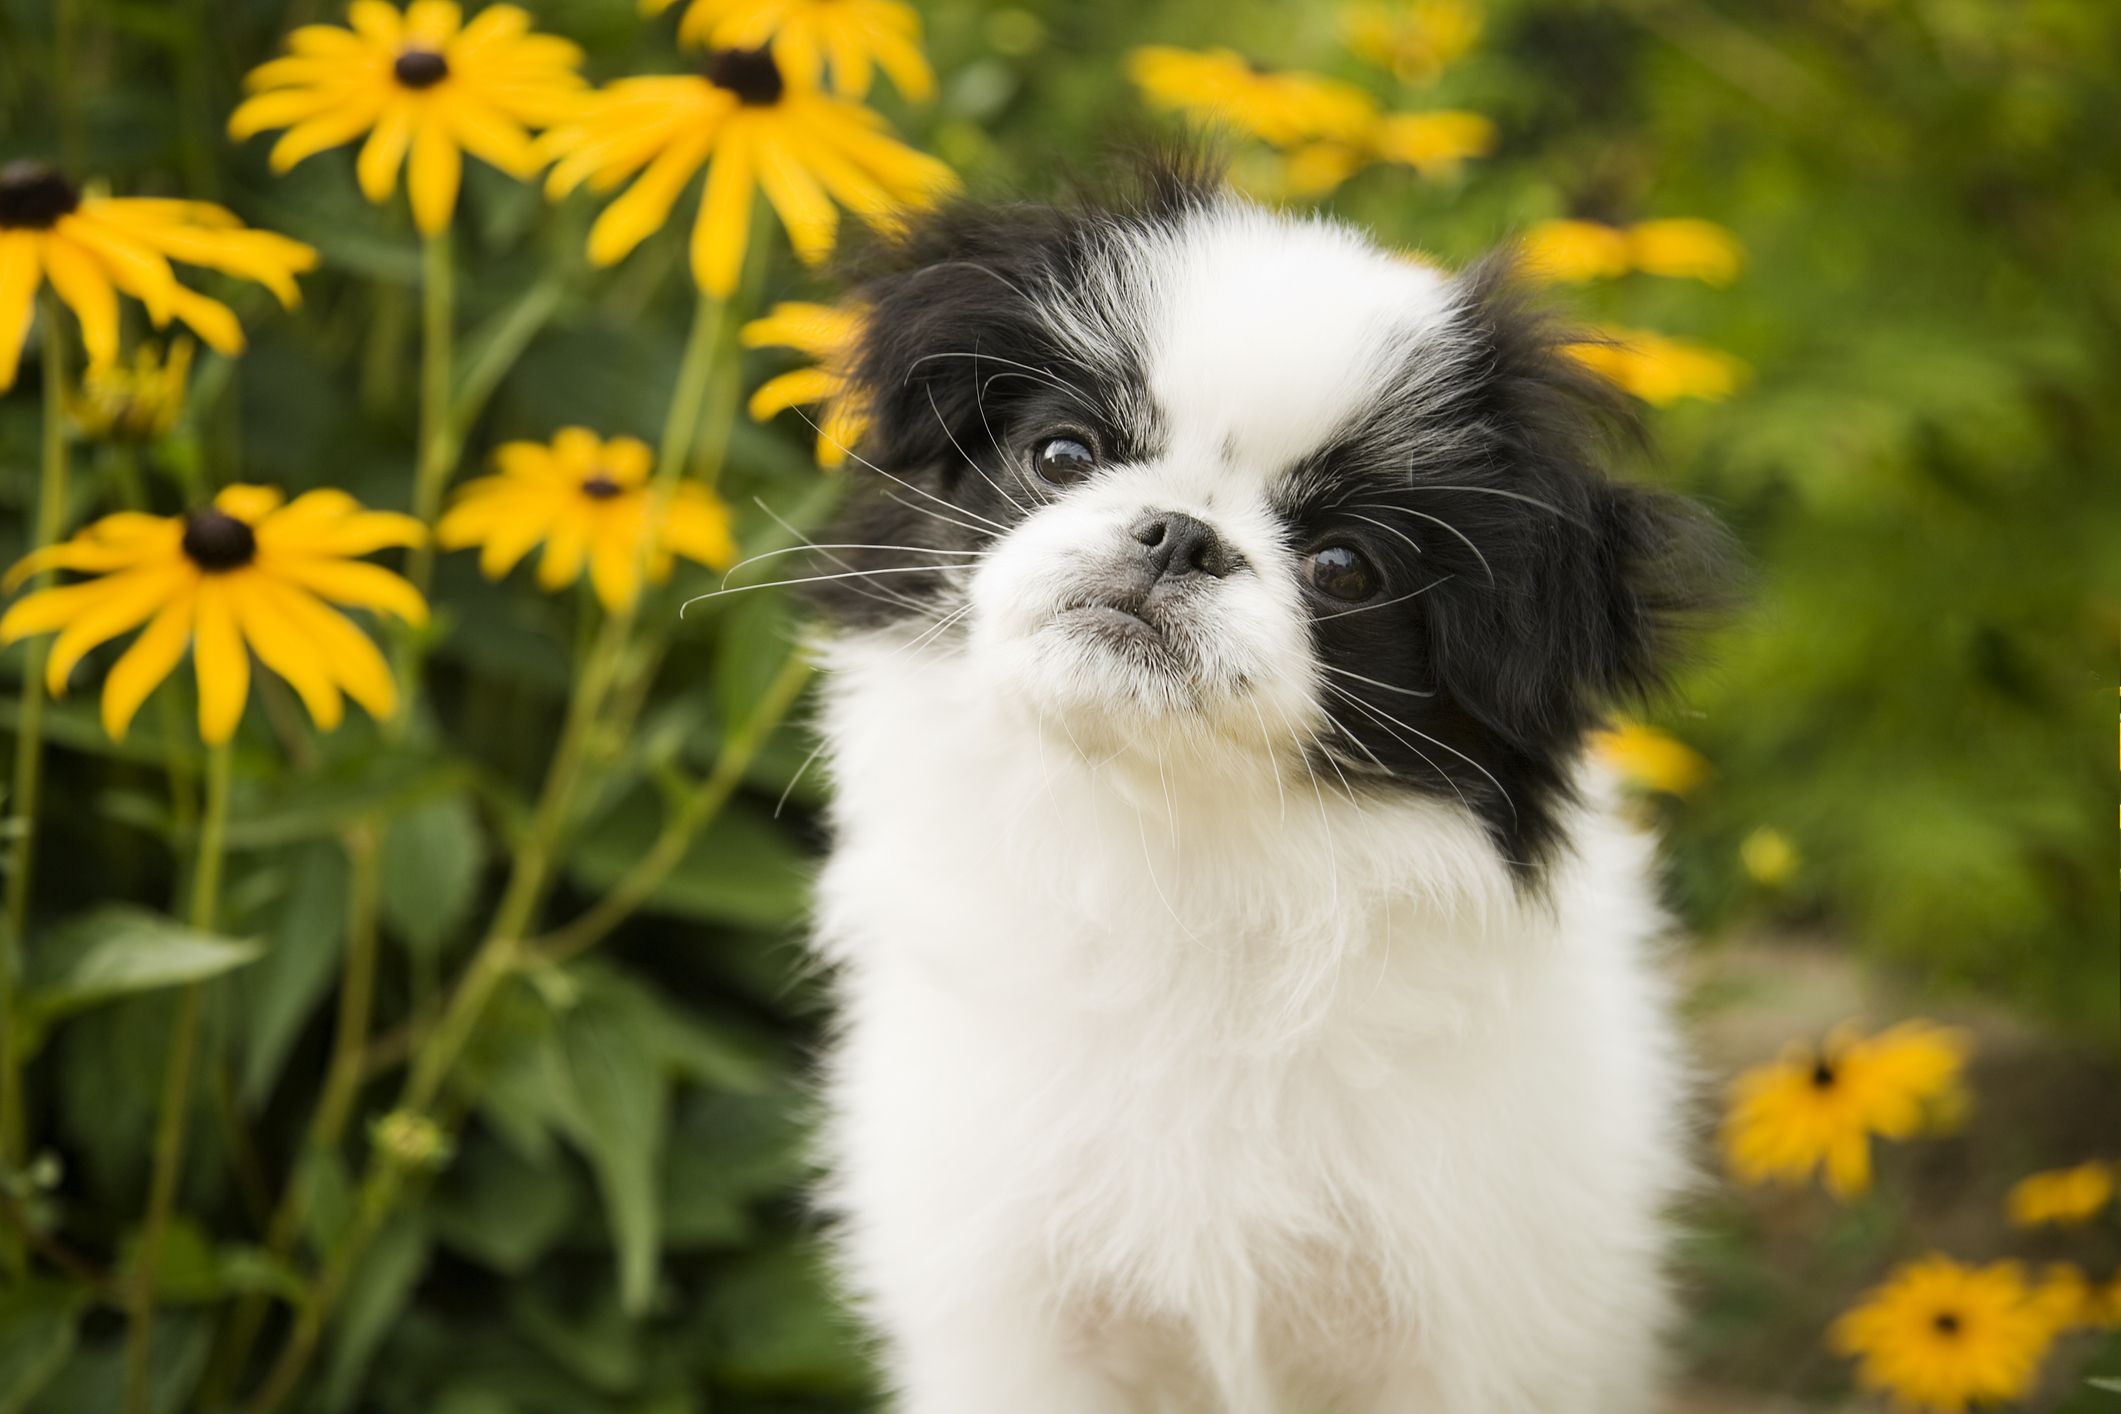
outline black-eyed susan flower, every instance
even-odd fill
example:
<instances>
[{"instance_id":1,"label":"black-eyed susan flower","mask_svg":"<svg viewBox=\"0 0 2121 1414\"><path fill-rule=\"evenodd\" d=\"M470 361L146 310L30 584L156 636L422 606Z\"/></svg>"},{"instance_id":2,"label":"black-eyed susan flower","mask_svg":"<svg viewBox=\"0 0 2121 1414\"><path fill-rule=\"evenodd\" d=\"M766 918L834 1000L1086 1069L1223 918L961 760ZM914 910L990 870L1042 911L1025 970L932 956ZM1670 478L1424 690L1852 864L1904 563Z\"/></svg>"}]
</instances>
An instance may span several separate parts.
<instances>
[{"instance_id":1,"label":"black-eyed susan flower","mask_svg":"<svg viewBox=\"0 0 2121 1414\"><path fill-rule=\"evenodd\" d=\"M875 70L881 69L906 98L921 102L934 95L934 74L922 52L920 19L913 7L898 0L689 0L679 27L680 43L723 49L769 48L784 74L854 99L867 96ZM643 13L660 14L679 0L641 0Z\"/></svg>"},{"instance_id":2,"label":"black-eyed susan flower","mask_svg":"<svg viewBox=\"0 0 2121 1414\"><path fill-rule=\"evenodd\" d=\"M480 546L480 570L491 579L504 578L534 546L543 545L536 576L541 587L554 592L578 581L586 567L599 601L613 613L630 609L639 595L643 566L653 582L667 580L677 555L723 570L737 559L727 508L705 488L688 481L673 486L652 540L644 547L654 457L646 443L626 436L605 441L583 427L562 428L550 445L521 441L504 444L495 454L501 473L467 482L437 526L437 540L446 550Z\"/></svg>"},{"instance_id":3,"label":"black-eyed susan flower","mask_svg":"<svg viewBox=\"0 0 2121 1414\"><path fill-rule=\"evenodd\" d=\"M1597 757L1633 786L1677 796L1689 795L1705 781L1709 773L1709 763L1698 753L1672 736L1639 722L1625 721L1593 734L1591 745Z\"/></svg>"},{"instance_id":4,"label":"black-eyed susan flower","mask_svg":"<svg viewBox=\"0 0 2121 1414\"><path fill-rule=\"evenodd\" d=\"M1428 83L1471 50L1482 29L1481 11L1467 0L1367 0L1344 8L1341 15L1342 29L1350 52L1390 72L1403 82Z\"/></svg>"},{"instance_id":5,"label":"black-eyed susan flower","mask_svg":"<svg viewBox=\"0 0 2121 1414\"><path fill-rule=\"evenodd\" d=\"M1356 86L1318 74L1270 69L1228 49L1193 51L1167 46L1146 46L1133 50L1127 58L1127 73L1153 107L1182 113L1203 123L1223 125L1284 148L1323 139L1355 143L1376 120L1376 103Z\"/></svg>"},{"instance_id":6,"label":"black-eyed susan flower","mask_svg":"<svg viewBox=\"0 0 2121 1414\"><path fill-rule=\"evenodd\" d=\"M45 280L77 317L91 368L108 368L119 351L119 292L141 300L157 329L177 318L219 353L239 353L245 344L239 323L228 306L179 284L171 268L172 260L262 283L290 308L300 300L294 275L315 268L316 252L307 245L264 231L246 228L232 213L209 203L153 198L121 198L82 192L47 164L19 160L0 168L0 392L13 385L36 292Z\"/></svg>"},{"instance_id":7,"label":"black-eyed susan flower","mask_svg":"<svg viewBox=\"0 0 2121 1414\"><path fill-rule=\"evenodd\" d=\"M251 653L293 687L320 728L336 727L348 695L379 719L395 712L398 700L389 668L369 637L326 602L382 612L416 624L425 621L427 606L409 582L358 557L419 542L425 531L410 516L366 510L342 491L316 490L285 503L279 490L236 484L221 491L208 507L177 518L127 512L101 518L67 541L35 551L8 572L11 585L50 568L79 572L91 578L25 595L0 618L0 645L41 633L58 632L47 662L47 686L56 696L88 651L144 623L145 627L106 675L101 703L104 728L121 739L140 705L190 648L198 681L200 736L212 744L232 737L247 701Z\"/></svg>"},{"instance_id":8,"label":"black-eyed susan flower","mask_svg":"<svg viewBox=\"0 0 2121 1414\"><path fill-rule=\"evenodd\" d=\"M734 291L747 245L754 191L763 191L802 260L815 263L829 253L837 239L837 201L876 226L889 228L904 207L927 205L956 185L947 166L889 136L879 115L783 72L769 51L713 50L699 74L622 79L593 95L572 120L545 134L545 149L556 161L546 190L557 198L585 183L599 193L632 183L599 217L589 234L588 255L598 266L617 263L667 220L678 197L704 164L708 173L691 243L691 268L701 291L720 299Z\"/></svg>"},{"instance_id":9,"label":"black-eyed susan flower","mask_svg":"<svg viewBox=\"0 0 2121 1414\"><path fill-rule=\"evenodd\" d=\"M1730 284L1744 266L1745 251L1735 235L1719 224L1694 218L1671 218L1647 221L1624 227L1588 220L1554 220L1538 223L1526 233L1522 246L1524 271L1537 278L1569 283L1615 278L1633 271L1671 278L1692 279L1715 285Z\"/></svg>"},{"instance_id":10,"label":"black-eyed susan flower","mask_svg":"<svg viewBox=\"0 0 2121 1414\"><path fill-rule=\"evenodd\" d=\"M1687 399L1718 401L1732 397L1750 373L1743 359L1700 343L1643 330L1614 327L1601 330L1599 339L1568 345L1566 352L1635 397L1660 408Z\"/></svg>"},{"instance_id":11,"label":"black-eyed susan flower","mask_svg":"<svg viewBox=\"0 0 2121 1414\"><path fill-rule=\"evenodd\" d=\"M2011 1224L2022 1227L2083 1225L2095 1217L2115 1198L2115 1166L2107 1162L2093 1161L2067 1168L2036 1173L2017 1182L2007 1194L2006 1205Z\"/></svg>"},{"instance_id":12,"label":"black-eyed susan flower","mask_svg":"<svg viewBox=\"0 0 2121 1414\"><path fill-rule=\"evenodd\" d=\"M1857 1381L1866 1388L1889 1395L1905 1407L1948 1414L2019 1399L2030 1391L2055 1334L2020 1266L2007 1262L1976 1268L1937 1255L1899 1267L1833 1326L1829 1341L1838 1352L1858 1360Z\"/></svg>"},{"instance_id":13,"label":"black-eyed susan flower","mask_svg":"<svg viewBox=\"0 0 2121 1414\"><path fill-rule=\"evenodd\" d=\"M175 428L185 405L193 344L181 337L172 341L166 353L151 342L139 345L130 363L120 361L103 368L90 367L67 400L68 414L83 436L96 441L145 442L166 436Z\"/></svg>"},{"instance_id":14,"label":"black-eyed susan flower","mask_svg":"<svg viewBox=\"0 0 2121 1414\"><path fill-rule=\"evenodd\" d=\"M748 409L754 420L763 421L794 407L821 406L817 422L816 459L827 468L842 466L867 425L867 416L845 373L845 362L862 331L862 315L859 310L792 301L779 303L764 317L745 323L740 334L745 347L785 347L813 358L814 366L789 370L766 381L752 394Z\"/></svg>"},{"instance_id":15,"label":"black-eyed susan flower","mask_svg":"<svg viewBox=\"0 0 2121 1414\"><path fill-rule=\"evenodd\" d=\"M512 4L492 4L464 23L460 6L441 0L416 0L403 11L380 0L355 0L347 9L347 26L308 24L289 34L288 54L259 66L245 80L253 94L230 116L228 131L238 141L269 130L286 129L269 154L274 171L285 172L307 157L366 137L355 165L361 191L372 202L383 203L395 192L400 168L409 164L408 186L415 223L430 235L449 225L460 186L463 153L468 152L520 181L532 179L543 167L530 131L558 120L583 93L579 48L564 39L532 32L528 13Z\"/></svg>"},{"instance_id":16,"label":"black-eyed susan flower","mask_svg":"<svg viewBox=\"0 0 2121 1414\"><path fill-rule=\"evenodd\" d=\"M1960 1107L1959 1081L1968 1046L1960 1032L1912 1020L1866 1039L1841 1029L1819 1046L1793 1045L1775 1062L1746 1071L1734 1083L1722 1136L1726 1155L1734 1174L1745 1183L1802 1183L1820 1169L1831 1192L1844 1199L1864 1192L1871 1182L1871 1138L1905 1139L1946 1122Z\"/></svg>"}]
</instances>

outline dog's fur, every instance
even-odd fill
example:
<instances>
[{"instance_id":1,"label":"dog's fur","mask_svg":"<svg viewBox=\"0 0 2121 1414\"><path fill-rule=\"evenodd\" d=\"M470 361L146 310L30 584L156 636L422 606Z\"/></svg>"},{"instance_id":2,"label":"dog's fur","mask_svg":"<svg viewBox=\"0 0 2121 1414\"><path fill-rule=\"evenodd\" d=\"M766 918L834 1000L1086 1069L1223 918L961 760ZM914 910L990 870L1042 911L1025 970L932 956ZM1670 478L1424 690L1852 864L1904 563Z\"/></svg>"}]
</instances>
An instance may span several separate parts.
<instances>
[{"instance_id":1,"label":"dog's fur","mask_svg":"<svg viewBox=\"0 0 2121 1414\"><path fill-rule=\"evenodd\" d=\"M815 565L833 634L825 722L837 839L821 885L819 947L836 968L844 1015L830 1065L829 1191L848 1281L883 1340L888 1373L906 1414L1505 1414L1641 1414L1652 1407L1665 1309L1661 1211L1681 1179L1680 1063L1652 953L1651 858L1581 754L1603 702L1654 683L1713 536L1683 504L1604 474L1626 418L1492 262L1454 279L1381 250L1344 226L1266 213L1186 173L1162 173L1127 203L947 210L910 234L860 290L871 317L853 372L871 415L856 506ZM1353 547L1375 568L1376 591L1347 603L1306 584L1304 561L1320 544ZM1211 529L1195 573L1158 576L1152 551L1174 511ZM1096 467L1056 486L1036 466L1056 437L1087 448Z\"/></svg>"}]
</instances>

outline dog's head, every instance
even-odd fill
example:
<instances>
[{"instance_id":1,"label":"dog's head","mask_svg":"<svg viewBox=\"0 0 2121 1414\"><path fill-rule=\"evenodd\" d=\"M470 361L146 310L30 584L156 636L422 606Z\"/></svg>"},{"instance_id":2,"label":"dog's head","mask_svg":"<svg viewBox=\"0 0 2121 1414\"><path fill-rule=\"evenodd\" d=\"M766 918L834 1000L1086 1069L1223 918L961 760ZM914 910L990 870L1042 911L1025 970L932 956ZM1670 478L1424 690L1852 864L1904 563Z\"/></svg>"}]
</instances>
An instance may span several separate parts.
<instances>
[{"instance_id":1,"label":"dog's head","mask_svg":"<svg viewBox=\"0 0 2121 1414\"><path fill-rule=\"evenodd\" d=\"M1602 464L1631 431L1618 395L1564 352L1564 334L1518 295L1499 260L1454 277L1386 251L1339 224L1268 213L1196 178L1162 174L1124 204L953 209L900 242L890 269L863 282L867 330L851 370L871 422L859 451L867 481L835 539L837 548L820 598L853 629L937 629L932 650L964 656L993 686L1081 740L1221 740L1273 771L1303 761L1360 789L1410 790L1465 804L1512 862L1534 863L1552 842L1574 761L1604 702L1652 685L1668 659L1670 621L1707 586L1708 523L1675 498L1609 479ZM901 656L907 672L930 671L926 648Z\"/></svg>"}]
</instances>

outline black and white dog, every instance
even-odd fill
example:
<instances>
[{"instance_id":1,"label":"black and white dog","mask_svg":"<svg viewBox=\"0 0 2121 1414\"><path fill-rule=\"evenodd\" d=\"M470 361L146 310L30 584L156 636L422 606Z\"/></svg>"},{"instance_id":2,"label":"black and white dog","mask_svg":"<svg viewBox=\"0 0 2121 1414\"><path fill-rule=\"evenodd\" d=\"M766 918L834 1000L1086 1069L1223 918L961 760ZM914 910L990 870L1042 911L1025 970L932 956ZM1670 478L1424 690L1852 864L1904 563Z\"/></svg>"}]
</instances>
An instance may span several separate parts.
<instances>
[{"instance_id":1,"label":"black and white dog","mask_svg":"<svg viewBox=\"0 0 2121 1414\"><path fill-rule=\"evenodd\" d=\"M1643 1414L1653 1407L1665 1297L1661 1210L1683 1179L1680 1060L1655 963L1651 848L1619 819L1582 746L1604 703L1652 685L1715 555L1716 533L1682 502L1609 479L1601 466L1627 419L1493 263L1452 278L1383 250L1346 226L1266 212L1193 175L1159 174L1133 200L1075 208L958 208L928 219L863 288L869 327L852 371L871 419L858 504L817 567L836 631L824 649L836 843L821 884L820 948L836 967L844 1017L831 1062L830 1190L847 1278L884 1341L889 1375L907 1414L1426 1414Z\"/></svg>"}]
</instances>

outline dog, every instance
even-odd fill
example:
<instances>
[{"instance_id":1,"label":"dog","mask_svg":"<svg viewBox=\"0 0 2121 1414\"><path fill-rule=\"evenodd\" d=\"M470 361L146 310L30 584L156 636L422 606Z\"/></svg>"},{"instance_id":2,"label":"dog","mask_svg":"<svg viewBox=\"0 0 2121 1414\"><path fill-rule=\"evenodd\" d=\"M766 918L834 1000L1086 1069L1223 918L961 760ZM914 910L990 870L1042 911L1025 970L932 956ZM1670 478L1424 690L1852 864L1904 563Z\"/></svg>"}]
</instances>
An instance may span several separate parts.
<instances>
[{"instance_id":1,"label":"dog","mask_svg":"<svg viewBox=\"0 0 2121 1414\"><path fill-rule=\"evenodd\" d=\"M1169 165L1123 196L1061 205L959 205L922 219L858 285L866 329L845 370L866 420L851 507L816 564L833 844L820 881L816 938L840 1002L827 1065L826 1188L842 1272L905 1414L1558 1414L1645 1414L1659 1385L1667 1205L1685 1182L1684 1062L1658 967L1653 855L1584 751L1607 705L1657 686L1714 577L1720 533L1686 501L1609 475L1631 438L1620 396L1567 354L1571 336L1518 291L1502 258L1448 276L1333 222L1253 206L1199 171Z\"/></svg>"}]
</instances>

